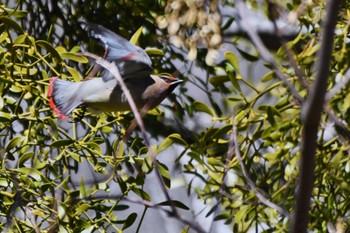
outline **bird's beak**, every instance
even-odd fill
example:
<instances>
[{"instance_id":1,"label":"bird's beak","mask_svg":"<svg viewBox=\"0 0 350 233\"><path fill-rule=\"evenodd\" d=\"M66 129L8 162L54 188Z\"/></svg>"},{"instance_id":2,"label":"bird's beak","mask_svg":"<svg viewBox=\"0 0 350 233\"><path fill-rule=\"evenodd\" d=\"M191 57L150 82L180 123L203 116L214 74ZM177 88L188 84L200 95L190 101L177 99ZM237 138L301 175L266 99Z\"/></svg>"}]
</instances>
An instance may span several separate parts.
<instances>
[{"instance_id":1,"label":"bird's beak","mask_svg":"<svg viewBox=\"0 0 350 233\"><path fill-rule=\"evenodd\" d=\"M172 83L171 81L171 85L177 85L183 82L183 80L177 79L178 80L174 80Z\"/></svg>"},{"instance_id":2,"label":"bird's beak","mask_svg":"<svg viewBox=\"0 0 350 233\"><path fill-rule=\"evenodd\" d=\"M168 93L171 93L178 85L179 84L183 82L183 80L177 79L174 80L170 83L168 83L169 87L168 85Z\"/></svg>"}]
</instances>

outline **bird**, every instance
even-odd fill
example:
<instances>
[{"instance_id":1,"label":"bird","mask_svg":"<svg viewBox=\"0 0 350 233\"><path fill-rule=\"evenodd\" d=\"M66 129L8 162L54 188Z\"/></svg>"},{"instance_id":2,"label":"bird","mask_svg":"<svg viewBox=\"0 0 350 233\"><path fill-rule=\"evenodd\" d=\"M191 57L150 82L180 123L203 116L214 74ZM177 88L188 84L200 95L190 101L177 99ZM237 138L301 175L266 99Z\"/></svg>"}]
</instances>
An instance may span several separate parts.
<instances>
[{"instance_id":1,"label":"bird","mask_svg":"<svg viewBox=\"0 0 350 233\"><path fill-rule=\"evenodd\" d=\"M105 50L104 59L110 62L114 62L118 68L121 76L127 87L138 109L146 107L147 111L157 106L183 81L170 75L158 75L152 74L152 61L145 51L112 31L100 25L92 23L87 23L86 28L92 37L99 39L104 44ZM101 77L91 79L78 82L63 80L55 76L50 78L47 95L49 100L49 106L58 117L64 120L68 118L69 114L77 107L82 107L94 113L126 111L131 109L117 80L108 70L104 69L101 73Z\"/></svg>"}]
</instances>

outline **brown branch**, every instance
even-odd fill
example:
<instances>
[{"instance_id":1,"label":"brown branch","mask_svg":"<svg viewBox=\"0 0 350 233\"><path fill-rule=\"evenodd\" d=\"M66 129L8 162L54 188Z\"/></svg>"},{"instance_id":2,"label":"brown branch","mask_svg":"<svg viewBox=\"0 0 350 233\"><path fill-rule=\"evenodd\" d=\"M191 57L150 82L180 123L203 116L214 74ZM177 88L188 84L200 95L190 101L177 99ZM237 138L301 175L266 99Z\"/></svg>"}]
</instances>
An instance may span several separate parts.
<instances>
[{"instance_id":1,"label":"brown branch","mask_svg":"<svg viewBox=\"0 0 350 233\"><path fill-rule=\"evenodd\" d=\"M232 143L228 151L230 153L233 155L233 149L240 165L244 178L250 188L255 194L261 203L273 209L274 209L281 214L286 217L290 217L290 216L289 212L275 203L270 201L263 192L258 189L252 179L251 179L249 174L247 170L240 152L238 140L237 130L234 120L235 122L235 118L233 115L232 120L232 126L231 141ZM231 158L232 160L232 156L229 155Z\"/></svg>"},{"instance_id":2,"label":"brown branch","mask_svg":"<svg viewBox=\"0 0 350 233\"><path fill-rule=\"evenodd\" d=\"M257 31L254 26L250 25L247 19L248 12L247 7L243 1L241 0L237 0L236 5L239 15L241 19L240 24L242 27L247 33L249 37L258 51L262 59L270 65L275 72L277 76L283 83L298 102L300 105L303 104L304 100L294 86L288 81L288 77L283 74L283 73L278 67L272 55L268 50L259 36Z\"/></svg>"},{"instance_id":3,"label":"brown branch","mask_svg":"<svg viewBox=\"0 0 350 233\"><path fill-rule=\"evenodd\" d=\"M315 163L314 159L316 151L318 127L320 122L326 93L328 77L330 73L330 63L332 56L332 50L334 38L334 31L339 10L340 0L329 0L327 7L326 18L324 22L323 33L320 50L318 54L318 60L316 74L316 79L311 91L310 95L303 110L302 119L304 123L304 128L302 137L301 158L299 182L295 209L290 228L292 233L306 233L309 220L309 212L310 208L309 204L312 193L314 178Z\"/></svg>"}]
</instances>

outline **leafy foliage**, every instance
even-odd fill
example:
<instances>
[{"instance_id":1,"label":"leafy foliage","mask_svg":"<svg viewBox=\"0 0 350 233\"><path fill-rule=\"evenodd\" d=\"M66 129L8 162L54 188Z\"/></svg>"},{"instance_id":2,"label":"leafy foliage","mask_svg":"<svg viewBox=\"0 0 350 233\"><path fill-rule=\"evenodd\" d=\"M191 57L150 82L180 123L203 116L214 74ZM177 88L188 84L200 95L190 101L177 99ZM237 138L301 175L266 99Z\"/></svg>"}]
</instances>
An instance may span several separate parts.
<instances>
[{"instance_id":1,"label":"leafy foliage","mask_svg":"<svg viewBox=\"0 0 350 233\"><path fill-rule=\"evenodd\" d=\"M82 1L21 1L15 9L2 5L0 9L0 195L0 229L24 232L35 230L77 232L102 230L120 232L130 227L140 229L146 212L151 208L163 211L188 226L183 232L200 229L191 221L186 221L177 211L193 212L184 200L167 200L154 204L155 198L144 189L147 179L158 170L161 177L161 190L171 190L175 177L168 163L154 162L152 154L136 130L125 144L121 139L134 118L130 112L87 115L79 124L59 121L50 110L46 94L50 76L59 76L65 79L79 81L90 68L89 60L76 54L82 49L92 51L99 50L93 42L85 39L78 23L81 17L89 21L97 21L107 27L117 29L121 35L128 38L142 26L132 39L142 44L157 47L148 50L153 56L155 72L171 72L175 69L170 61L175 58L186 63L183 53L170 46L162 46L158 41L158 36L167 39L167 30L157 30L157 20L171 17L167 13L177 11L170 8L173 1L95 1L89 5ZM173 106L165 105L167 110L171 109L179 124L168 124L164 107L151 111L144 119L151 135L158 140L151 148L156 156L164 152L176 158L178 172L189 179L181 178L188 193L209 206L203 208L207 218L226 224L235 232L246 232L252 229L263 232L287 232L294 204L299 169L302 105L285 85L288 81L304 101L314 78L313 72L319 45L319 33L325 5L319 1L309 1L308 5L299 5L300 1L284 1L277 7L300 20L300 33L272 54L278 65L277 69L267 63L262 64L257 51L243 38L232 37L233 51L225 51L222 61L210 67L206 61L209 48L198 47L196 65L205 70L205 74L188 69L182 77L186 82L178 96L171 95ZM311 231L326 232L331 225L343 233L349 230L350 161L349 156L349 95L346 82L335 94L328 96L328 101L319 131L315 177L309 227ZM348 12L344 6L338 21L328 90L333 90L345 78L349 63ZM120 218L120 213L130 209L129 202L144 205L144 213L131 211L125 218ZM222 37L236 18L229 16L220 30ZM219 9L202 2L201 11L211 8ZM250 73L253 67L259 67L263 72ZM170 147L176 147L176 156L167 151ZM288 80L279 80L278 71L286 76ZM35 6L42 11L30 12L30 6ZM65 10L59 6L70 3L72 7ZM190 33L193 26L198 31L199 25L187 25ZM249 1L252 7L259 7L255 1ZM223 7L231 8L231 3L226 2ZM58 24L64 29L60 36ZM344 123L335 125L334 119ZM194 87L200 95L194 95ZM184 10L192 7L183 5ZM205 120L205 127L199 124ZM272 17L267 9L266 15ZM86 175L88 169L92 175ZM186 123L193 120L193 125Z\"/></svg>"}]
</instances>

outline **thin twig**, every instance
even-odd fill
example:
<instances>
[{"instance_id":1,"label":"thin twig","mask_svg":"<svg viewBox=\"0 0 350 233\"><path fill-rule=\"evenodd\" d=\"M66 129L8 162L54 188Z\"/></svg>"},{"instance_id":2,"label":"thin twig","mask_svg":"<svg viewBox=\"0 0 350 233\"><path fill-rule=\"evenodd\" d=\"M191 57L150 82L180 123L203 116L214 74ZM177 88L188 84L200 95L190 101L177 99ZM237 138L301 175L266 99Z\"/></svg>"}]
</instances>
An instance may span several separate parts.
<instances>
[{"instance_id":1,"label":"thin twig","mask_svg":"<svg viewBox=\"0 0 350 233\"><path fill-rule=\"evenodd\" d=\"M290 49L286 46L286 42L282 35L281 31L278 26L276 21L274 20L272 21L274 28L274 29L279 40L280 40L281 46L287 57L290 65L293 67L295 74L297 77L301 85L305 88L309 90L310 86L306 81L305 73L301 71L301 70L298 65L296 60L294 59L294 55Z\"/></svg>"},{"instance_id":2,"label":"thin twig","mask_svg":"<svg viewBox=\"0 0 350 233\"><path fill-rule=\"evenodd\" d=\"M272 55L267 49L254 27L250 25L247 19L248 12L247 8L245 4L242 0L237 0L236 5L235 5L237 9L241 19L240 20L240 24L244 30L245 30L258 51L259 51L261 58L270 65L275 72L277 76L283 83L288 89L299 103L301 105L303 104L304 100L296 89L288 80L288 79L277 66Z\"/></svg>"},{"instance_id":3,"label":"thin twig","mask_svg":"<svg viewBox=\"0 0 350 233\"><path fill-rule=\"evenodd\" d=\"M259 201L265 205L273 209L274 209L281 214L286 217L290 217L290 216L289 212L275 203L268 200L267 195L265 194L257 188L255 184L250 177L250 176L246 168L242 157L240 153L239 145L238 140L237 129L235 123L235 116L232 116L232 131L231 135L232 147L227 150L233 154L233 149L240 165L243 175L247 183L250 188L255 194Z\"/></svg>"}]
</instances>

